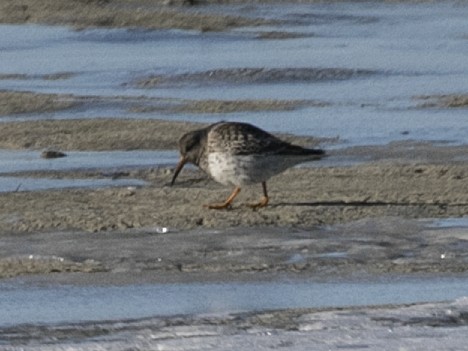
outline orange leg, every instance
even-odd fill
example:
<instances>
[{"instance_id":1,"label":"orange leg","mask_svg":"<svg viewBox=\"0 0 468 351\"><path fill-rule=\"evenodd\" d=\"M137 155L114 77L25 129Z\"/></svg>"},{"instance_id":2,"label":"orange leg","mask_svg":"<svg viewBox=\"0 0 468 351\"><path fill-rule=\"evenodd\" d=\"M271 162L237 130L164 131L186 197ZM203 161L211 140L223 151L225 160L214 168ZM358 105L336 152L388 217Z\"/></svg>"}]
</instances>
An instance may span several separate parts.
<instances>
[{"instance_id":1,"label":"orange leg","mask_svg":"<svg viewBox=\"0 0 468 351\"><path fill-rule=\"evenodd\" d=\"M269 199L267 192L266 182L262 182L263 194L263 196L258 203L253 204L249 204L248 206L254 209L261 208L267 206Z\"/></svg>"},{"instance_id":2,"label":"orange leg","mask_svg":"<svg viewBox=\"0 0 468 351\"><path fill-rule=\"evenodd\" d=\"M212 204L204 205L204 207L206 207L210 209L225 209L229 207L234 199L239 193L241 190L241 188L240 187L236 187L224 203L218 204Z\"/></svg>"}]
</instances>

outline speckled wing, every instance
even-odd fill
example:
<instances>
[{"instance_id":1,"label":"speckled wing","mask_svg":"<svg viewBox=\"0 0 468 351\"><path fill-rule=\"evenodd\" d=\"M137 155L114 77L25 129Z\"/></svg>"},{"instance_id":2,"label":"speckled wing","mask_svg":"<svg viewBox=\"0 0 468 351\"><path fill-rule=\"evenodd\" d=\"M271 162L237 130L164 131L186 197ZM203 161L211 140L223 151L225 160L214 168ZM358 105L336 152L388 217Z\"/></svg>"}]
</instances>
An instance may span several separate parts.
<instances>
[{"instance_id":1,"label":"speckled wing","mask_svg":"<svg viewBox=\"0 0 468 351\"><path fill-rule=\"evenodd\" d=\"M209 152L227 152L234 155L252 155L256 154L269 155L289 155L293 156L322 155L324 151L313 149L308 149L293 145L281 140L274 136L252 125L244 123L221 123L213 125L208 135L208 148Z\"/></svg>"}]
</instances>

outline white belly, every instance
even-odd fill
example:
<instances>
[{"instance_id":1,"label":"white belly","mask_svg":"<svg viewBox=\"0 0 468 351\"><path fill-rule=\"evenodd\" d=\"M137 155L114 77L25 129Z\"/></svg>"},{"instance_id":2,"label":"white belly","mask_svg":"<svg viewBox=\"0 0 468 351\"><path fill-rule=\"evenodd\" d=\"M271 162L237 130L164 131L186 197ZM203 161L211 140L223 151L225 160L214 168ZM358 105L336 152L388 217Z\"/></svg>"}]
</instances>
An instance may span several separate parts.
<instances>
[{"instance_id":1,"label":"white belly","mask_svg":"<svg viewBox=\"0 0 468 351\"><path fill-rule=\"evenodd\" d=\"M224 153L213 152L208 155L208 172L212 178L221 184L239 186L257 183L267 180L273 176L302 161L294 157L288 158L273 156L251 155L232 155Z\"/></svg>"}]
</instances>

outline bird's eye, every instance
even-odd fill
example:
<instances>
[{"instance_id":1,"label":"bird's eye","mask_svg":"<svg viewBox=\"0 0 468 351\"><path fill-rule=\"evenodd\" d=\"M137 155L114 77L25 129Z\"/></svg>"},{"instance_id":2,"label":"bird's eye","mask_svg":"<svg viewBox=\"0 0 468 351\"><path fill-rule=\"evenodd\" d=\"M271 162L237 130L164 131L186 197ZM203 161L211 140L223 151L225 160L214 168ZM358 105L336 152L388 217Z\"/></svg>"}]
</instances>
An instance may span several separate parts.
<instances>
[{"instance_id":1,"label":"bird's eye","mask_svg":"<svg viewBox=\"0 0 468 351\"><path fill-rule=\"evenodd\" d=\"M200 140L200 136L197 134L188 134L181 138L181 139L179 143L181 153L185 155L195 148L199 144Z\"/></svg>"}]
</instances>

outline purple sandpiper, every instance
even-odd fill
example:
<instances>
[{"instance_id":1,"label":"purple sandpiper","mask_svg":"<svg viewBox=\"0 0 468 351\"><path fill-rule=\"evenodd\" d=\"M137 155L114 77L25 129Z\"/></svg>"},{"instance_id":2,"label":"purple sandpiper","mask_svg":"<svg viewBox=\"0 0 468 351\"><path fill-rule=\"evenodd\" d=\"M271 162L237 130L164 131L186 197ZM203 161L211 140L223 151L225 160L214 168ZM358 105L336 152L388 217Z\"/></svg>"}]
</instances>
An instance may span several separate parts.
<instances>
[{"instance_id":1,"label":"purple sandpiper","mask_svg":"<svg viewBox=\"0 0 468 351\"><path fill-rule=\"evenodd\" d=\"M184 134L179 141L179 146L181 157L179 162L175 169L171 184L173 185L178 175L186 163L191 163L197 166L219 183L234 186L234 190L223 203L206 205L205 206L212 209L224 209L228 208L243 186L258 183L262 184L263 196L259 202L248 206L255 208L267 206L269 200L267 192L266 181L270 178L297 164L322 158L326 154L320 149L310 149L288 143L251 124L234 122L219 122L202 129L197 130Z\"/></svg>"}]
</instances>

